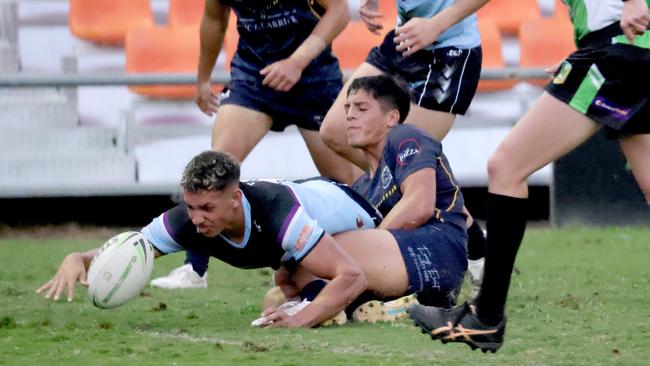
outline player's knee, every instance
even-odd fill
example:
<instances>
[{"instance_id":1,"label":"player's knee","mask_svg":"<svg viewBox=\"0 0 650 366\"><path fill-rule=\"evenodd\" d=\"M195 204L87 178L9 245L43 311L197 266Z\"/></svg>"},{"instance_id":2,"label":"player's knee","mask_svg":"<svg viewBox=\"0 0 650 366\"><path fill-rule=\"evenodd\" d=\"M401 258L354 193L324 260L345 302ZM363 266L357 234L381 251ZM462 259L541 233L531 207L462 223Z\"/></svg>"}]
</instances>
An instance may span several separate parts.
<instances>
[{"instance_id":1,"label":"player's knee","mask_svg":"<svg viewBox=\"0 0 650 366\"><path fill-rule=\"evenodd\" d=\"M503 186L507 186L511 183L516 181L515 173L509 165L509 160L506 153L500 149L498 149L491 154L488 160L488 176L489 186L492 188L498 188Z\"/></svg>"},{"instance_id":2,"label":"player's knee","mask_svg":"<svg viewBox=\"0 0 650 366\"><path fill-rule=\"evenodd\" d=\"M327 117L324 122L321 126L319 132L321 138L326 145L331 149L338 153L345 149L346 143L342 140L346 137L340 133L333 123L328 123Z\"/></svg>"}]
</instances>

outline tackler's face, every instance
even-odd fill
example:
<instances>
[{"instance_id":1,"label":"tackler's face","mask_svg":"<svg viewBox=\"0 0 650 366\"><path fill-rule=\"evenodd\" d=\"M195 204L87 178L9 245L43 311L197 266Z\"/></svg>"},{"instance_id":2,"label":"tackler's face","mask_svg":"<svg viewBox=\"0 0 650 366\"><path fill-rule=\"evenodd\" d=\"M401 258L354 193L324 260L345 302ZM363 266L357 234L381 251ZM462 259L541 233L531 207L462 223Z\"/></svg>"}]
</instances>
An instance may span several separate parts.
<instances>
[{"instance_id":1,"label":"tackler's face","mask_svg":"<svg viewBox=\"0 0 650 366\"><path fill-rule=\"evenodd\" d=\"M349 95L345 106L347 121L347 140L349 145L356 148L366 149L372 146L380 144L387 134L391 127L390 118L383 109L379 101L373 97L364 90L356 90Z\"/></svg>"},{"instance_id":2,"label":"tackler's face","mask_svg":"<svg viewBox=\"0 0 650 366\"><path fill-rule=\"evenodd\" d=\"M240 203L238 200L239 196L235 193L239 190L236 184L219 191L212 191L204 190L196 192L183 191L183 199L187 206L188 214L193 224L196 226L197 232L207 237L215 237L232 226L234 221L237 220L236 209Z\"/></svg>"}]
</instances>

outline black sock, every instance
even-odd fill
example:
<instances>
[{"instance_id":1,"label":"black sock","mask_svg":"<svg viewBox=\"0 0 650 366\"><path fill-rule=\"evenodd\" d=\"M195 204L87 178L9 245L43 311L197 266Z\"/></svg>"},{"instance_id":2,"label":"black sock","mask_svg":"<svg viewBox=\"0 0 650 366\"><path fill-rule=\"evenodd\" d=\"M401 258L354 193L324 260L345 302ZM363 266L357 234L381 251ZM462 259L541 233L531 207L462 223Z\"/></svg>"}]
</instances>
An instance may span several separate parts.
<instances>
[{"instance_id":1,"label":"black sock","mask_svg":"<svg viewBox=\"0 0 650 366\"><path fill-rule=\"evenodd\" d=\"M203 277L208 268L209 259L210 257L188 250L186 252L186 257L185 264L191 264L194 271L201 277Z\"/></svg>"},{"instance_id":2,"label":"black sock","mask_svg":"<svg viewBox=\"0 0 650 366\"><path fill-rule=\"evenodd\" d=\"M480 225L477 220L474 220L471 226L467 229L468 239L468 259L472 260L476 260L484 257L485 255L486 239L483 231Z\"/></svg>"},{"instance_id":3,"label":"black sock","mask_svg":"<svg viewBox=\"0 0 650 366\"><path fill-rule=\"evenodd\" d=\"M321 279L317 279L319 280L314 280L305 285L300 292L300 296L301 300L313 301L315 298L326 285L327 283Z\"/></svg>"},{"instance_id":4,"label":"black sock","mask_svg":"<svg viewBox=\"0 0 650 366\"><path fill-rule=\"evenodd\" d=\"M511 276L514 266L515 259L523 237L526 225L526 213L527 199L516 198L488 193L487 205L487 228L488 232L484 276L480 292L475 301L479 318L489 325L495 325L503 319L505 311L505 307Z\"/></svg>"}]
</instances>

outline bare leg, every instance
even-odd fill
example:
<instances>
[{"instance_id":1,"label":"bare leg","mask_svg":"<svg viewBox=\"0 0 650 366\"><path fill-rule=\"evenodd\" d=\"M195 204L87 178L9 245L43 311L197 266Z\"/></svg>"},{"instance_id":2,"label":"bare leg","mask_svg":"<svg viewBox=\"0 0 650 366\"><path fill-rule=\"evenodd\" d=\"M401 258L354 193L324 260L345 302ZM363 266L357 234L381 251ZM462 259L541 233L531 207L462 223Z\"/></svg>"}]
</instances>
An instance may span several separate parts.
<instances>
[{"instance_id":1,"label":"bare leg","mask_svg":"<svg viewBox=\"0 0 650 366\"><path fill-rule=\"evenodd\" d=\"M405 294L408 288L408 277L402 256L397 243L392 234L385 230L370 229L341 233L334 236L337 242L352 258L359 266L366 277L368 285L367 289L380 297L401 296Z\"/></svg>"},{"instance_id":2,"label":"bare leg","mask_svg":"<svg viewBox=\"0 0 650 366\"><path fill-rule=\"evenodd\" d=\"M246 157L265 135L270 130L272 123L270 116L260 112L236 105L227 104L220 107L216 117L212 132L212 149L225 151L231 154L240 161L243 161Z\"/></svg>"},{"instance_id":3,"label":"bare leg","mask_svg":"<svg viewBox=\"0 0 650 366\"><path fill-rule=\"evenodd\" d=\"M449 113L426 109L411 103L411 109L405 121L405 123L414 125L425 131L435 139L438 141L442 141L446 136L453 125L453 124L457 115Z\"/></svg>"},{"instance_id":4,"label":"bare leg","mask_svg":"<svg viewBox=\"0 0 650 366\"><path fill-rule=\"evenodd\" d=\"M528 197L527 179L531 174L548 164L571 151L597 132L600 126L562 102L545 92L533 106L514 127L491 156L488 162L489 192L512 197L524 198Z\"/></svg>"},{"instance_id":5,"label":"bare leg","mask_svg":"<svg viewBox=\"0 0 650 366\"><path fill-rule=\"evenodd\" d=\"M503 319L510 279L516 256L524 234L526 223L526 199L528 194L527 179L532 173L572 150L591 136L599 129L599 125L547 93L543 93L540 98L513 128L488 161L489 187L487 223L488 236L484 277L480 292L476 300L478 316L488 324L494 325L500 323Z\"/></svg>"},{"instance_id":6,"label":"bare leg","mask_svg":"<svg viewBox=\"0 0 650 366\"><path fill-rule=\"evenodd\" d=\"M650 164L648 163L650 160L650 134L644 134L642 135L635 135L623 138L620 142L621 146L638 184L644 194L647 203L650 205Z\"/></svg>"},{"instance_id":7,"label":"bare leg","mask_svg":"<svg viewBox=\"0 0 650 366\"><path fill-rule=\"evenodd\" d=\"M320 175L334 178L341 182L348 184L352 184L363 172L360 168L354 165L328 147L321 138L318 131L299 129L303 139L318 170Z\"/></svg>"}]
</instances>

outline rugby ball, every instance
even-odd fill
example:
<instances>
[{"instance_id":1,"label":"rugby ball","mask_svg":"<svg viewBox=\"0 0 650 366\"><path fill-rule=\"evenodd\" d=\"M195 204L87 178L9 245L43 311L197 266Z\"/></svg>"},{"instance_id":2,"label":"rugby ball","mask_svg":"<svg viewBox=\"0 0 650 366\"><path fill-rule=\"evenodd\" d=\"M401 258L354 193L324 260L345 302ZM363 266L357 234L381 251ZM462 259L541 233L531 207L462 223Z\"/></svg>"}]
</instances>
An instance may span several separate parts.
<instances>
[{"instance_id":1,"label":"rugby ball","mask_svg":"<svg viewBox=\"0 0 650 366\"><path fill-rule=\"evenodd\" d=\"M88 295L92 303L99 308L106 309L119 306L139 295L149 278L153 267L154 251L152 245L138 232L124 232L113 237L101 246L91 262L87 275L88 285Z\"/></svg>"}]
</instances>

